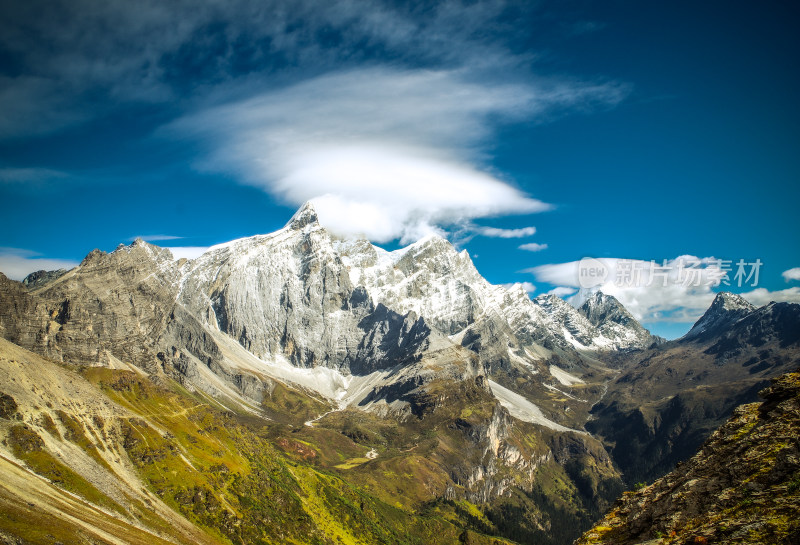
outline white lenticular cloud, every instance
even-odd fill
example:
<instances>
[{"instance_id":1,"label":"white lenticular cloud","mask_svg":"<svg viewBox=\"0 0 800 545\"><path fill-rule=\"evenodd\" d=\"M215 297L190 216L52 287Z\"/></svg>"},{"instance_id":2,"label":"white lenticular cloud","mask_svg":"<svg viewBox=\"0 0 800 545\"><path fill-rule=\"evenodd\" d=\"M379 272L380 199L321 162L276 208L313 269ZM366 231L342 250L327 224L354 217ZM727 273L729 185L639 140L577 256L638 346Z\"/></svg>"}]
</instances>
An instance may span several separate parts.
<instances>
[{"instance_id":1,"label":"white lenticular cloud","mask_svg":"<svg viewBox=\"0 0 800 545\"><path fill-rule=\"evenodd\" d=\"M431 233L444 233L448 227L469 225L472 219L514 214L531 214L550 208L482 167L487 157L483 152L498 123L533 118L551 110L584 107L588 103L606 105L620 101L625 92L617 86L558 82L527 84L479 83L458 71L369 68L321 76L244 100L209 109L177 121L165 129L169 133L194 138L209 146L209 159L198 167L209 170L235 173L242 181L262 188L289 204L298 205L313 199L323 225L341 234L359 234L381 243L400 238L404 243ZM476 234L503 237L529 236L534 228L511 230L482 227Z\"/></svg>"},{"instance_id":2,"label":"white lenticular cloud","mask_svg":"<svg viewBox=\"0 0 800 545\"><path fill-rule=\"evenodd\" d=\"M519 214L539 212L547 208L546 204L528 197L519 190L465 164L429 157L419 152L366 145L310 150L296 157L295 162L276 185L283 196L296 203L313 200L322 224L333 231L343 234L360 234L380 243L400 237L403 242L412 242L429 234L441 234L441 226L452 225L467 219L505 214Z\"/></svg>"}]
</instances>

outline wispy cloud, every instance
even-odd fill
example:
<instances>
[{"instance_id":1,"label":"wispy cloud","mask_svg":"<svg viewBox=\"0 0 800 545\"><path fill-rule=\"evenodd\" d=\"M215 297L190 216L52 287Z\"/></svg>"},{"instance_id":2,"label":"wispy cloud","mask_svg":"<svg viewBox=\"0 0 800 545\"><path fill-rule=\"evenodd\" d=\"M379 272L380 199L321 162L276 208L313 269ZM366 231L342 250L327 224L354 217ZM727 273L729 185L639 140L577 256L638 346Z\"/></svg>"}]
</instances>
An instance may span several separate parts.
<instances>
[{"instance_id":1,"label":"wispy cloud","mask_svg":"<svg viewBox=\"0 0 800 545\"><path fill-rule=\"evenodd\" d=\"M467 225L472 219L511 214L528 214L547 210L550 206L526 194L482 166L488 143L499 123L535 118L548 112L584 106L587 101L613 102L621 98L614 86L568 84L562 81L521 84L475 82L465 71L437 70L403 70L381 67L330 74L281 89L200 112L173 123L162 134L194 137L208 145L209 157L200 168L236 173L249 183L260 187L294 206L313 198L323 224L343 234L360 234L380 243L399 238L407 242L452 225ZM483 229L492 236L531 232Z\"/></svg>"},{"instance_id":2,"label":"wispy cloud","mask_svg":"<svg viewBox=\"0 0 800 545\"><path fill-rule=\"evenodd\" d=\"M519 246L518 248L522 250L533 252L538 252L547 249L548 245L545 243L527 243Z\"/></svg>"},{"instance_id":3,"label":"wispy cloud","mask_svg":"<svg viewBox=\"0 0 800 545\"><path fill-rule=\"evenodd\" d=\"M36 252L30 250L5 247L0 247L0 271L9 278L20 281L26 277L30 273L42 270L70 269L78 265L78 262L72 260L47 258Z\"/></svg>"},{"instance_id":4,"label":"wispy cloud","mask_svg":"<svg viewBox=\"0 0 800 545\"><path fill-rule=\"evenodd\" d=\"M788 282L794 280L800 280L800 267L796 267L782 272L782 276L784 280Z\"/></svg>"},{"instance_id":5,"label":"wispy cloud","mask_svg":"<svg viewBox=\"0 0 800 545\"><path fill-rule=\"evenodd\" d=\"M484 226L471 226L469 229L480 235L495 238L521 238L534 235L536 232L536 228L532 226L513 229L507 229Z\"/></svg>"},{"instance_id":6,"label":"wispy cloud","mask_svg":"<svg viewBox=\"0 0 800 545\"><path fill-rule=\"evenodd\" d=\"M772 291L762 288L757 288L751 291L739 294L755 306L761 306L773 302L781 302L800 303L800 287L793 287L788 289Z\"/></svg>"},{"instance_id":7,"label":"wispy cloud","mask_svg":"<svg viewBox=\"0 0 800 545\"><path fill-rule=\"evenodd\" d=\"M552 289L547 292L546 291L546 295L555 295L559 297L565 297L573 295L578 291L574 288L560 286Z\"/></svg>"},{"instance_id":8,"label":"wispy cloud","mask_svg":"<svg viewBox=\"0 0 800 545\"><path fill-rule=\"evenodd\" d=\"M24 184L48 182L68 179L72 177L64 172L46 168L41 168L37 167L27 168L2 167L0 170L0 183L13 184ZM2 103L2 98L0 98L0 103Z\"/></svg>"},{"instance_id":9,"label":"wispy cloud","mask_svg":"<svg viewBox=\"0 0 800 545\"><path fill-rule=\"evenodd\" d=\"M164 103L200 99L216 95L224 89L271 85L273 81L319 74L337 68L384 62L408 66L481 66L501 69L521 61L502 44L527 28L516 23L533 9L499 0L448 0L426 3L398 3L387 0L338 0L330 3L313 0L262 0L196 1L186 0L95 3L84 0L31 0L24 2L5 2L0 5L0 47L13 62L13 76L0 76L0 101L5 107L0 122L0 137L44 134L91 119L125 103Z\"/></svg>"}]
</instances>

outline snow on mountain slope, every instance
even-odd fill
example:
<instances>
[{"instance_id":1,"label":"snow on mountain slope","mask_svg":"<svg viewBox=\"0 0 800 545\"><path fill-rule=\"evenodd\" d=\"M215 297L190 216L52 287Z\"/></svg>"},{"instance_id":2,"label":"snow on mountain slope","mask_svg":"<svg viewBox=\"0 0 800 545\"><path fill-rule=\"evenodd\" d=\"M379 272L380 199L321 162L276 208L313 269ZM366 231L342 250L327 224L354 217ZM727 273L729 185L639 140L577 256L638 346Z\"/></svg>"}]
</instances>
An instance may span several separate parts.
<instances>
[{"instance_id":1,"label":"snow on mountain slope","mask_svg":"<svg viewBox=\"0 0 800 545\"><path fill-rule=\"evenodd\" d=\"M588 297L578 310L596 329L595 346L606 349L623 350L634 348L644 348L664 340L654 336L639 323L616 298L598 291Z\"/></svg>"},{"instance_id":2,"label":"snow on mountain slope","mask_svg":"<svg viewBox=\"0 0 800 545\"><path fill-rule=\"evenodd\" d=\"M349 273L352 284L364 286L375 302L380 302L400 313L412 311L424 317L430 325L449 335L451 339L476 351L488 368L514 368L529 372L548 372L543 362L556 354L572 361L580 359L579 352L648 346L652 341L649 334L612 298L605 297L604 304L612 299L621 309L615 316L625 314L629 320L611 324L594 323L563 300L553 295L539 297L532 301L520 285L508 287L492 285L479 274L466 251L459 252L445 239L433 235L399 250L388 252L363 240L336 241L335 245Z\"/></svg>"},{"instance_id":3,"label":"snow on mountain slope","mask_svg":"<svg viewBox=\"0 0 800 545\"><path fill-rule=\"evenodd\" d=\"M567 386L571 386L575 384L580 384L585 382L581 379L574 376L555 365L550 365L549 369L552 376L553 376L563 385Z\"/></svg>"},{"instance_id":4,"label":"snow on mountain slope","mask_svg":"<svg viewBox=\"0 0 800 545\"><path fill-rule=\"evenodd\" d=\"M382 304L375 304L365 289L353 284L330 234L318 224L313 206L307 204L297 212L284 228L274 233L241 239L217 246L183 266L178 301L190 315L198 317L205 329L203 340L210 339L221 356L214 364L218 373L239 381L243 380L239 372L269 377L314 391L339 404L373 404L381 400L375 389L395 387L395 399L402 399L435 377L462 380L478 374L475 355L456 344L412 311L397 312ZM198 339L181 337L179 341L194 355ZM202 364L204 357L198 353L197 358Z\"/></svg>"},{"instance_id":5,"label":"snow on mountain slope","mask_svg":"<svg viewBox=\"0 0 800 545\"><path fill-rule=\"evenodd\" d=\"M430 324L450 336L463 330L489 302L492 287L479 274L465 251L458 253L445 239L431 235L407 247L391 252L375 247L366 240L341 242L337 244L343 261L348 268L352 284L364 286L375 302L379 302L401 313L412 311L427 318Z\"/></svg>"},{"instance_id":6,"label":"snow on mountain slope","mask_svg":"<svg viewBox=\"0 0 800 545\"><path fill-rule=\"evenodd\" d=\"M534 404L524 397L512 391L493 381L489 381L490 386L495 396L503 407L507 409L511 415L520 420L537 424L557 431L566 432L574 432L584 434L588 432L572 429L556 423L546 418L540 409Z\"/></svg>"},{"instance_id":7,"label":"snow on mountain slope","mask_svg":"<svg viewBox=\"0 0 800 545\"><path fill-rule=\"evenodd\" d=\"M181 264L175 308L199 322L205 333L169 330L166 338L198 366L206 366L221 353L223 361L236 362L230 370L216 362L216 372L248 388L238 370L268 376L307 388L337 402L362 402L370 393L357 399L350 388L353 376L366 377L416 365L420 360L448 368L445 374L464 377L487 371L492 376L499 370L553 385L564 382L551 372L551 358L564 362L572 373L581 374L583 355L599 349L620 347L624 331L609 330L600 319L597 324L556 296L544 296L532 301L521 286L493 286L480 275L466 251L457 251L447 240L432 236L390 253L364 240L335 238L319 224L312 204L306 204L279 231L218 244L196 259ZM229 339L253 358L233 354ZM403 378L410 386L413 381L406 372ZM413 372L428 373L422 366Z\"/></svg>"}]
</instances>

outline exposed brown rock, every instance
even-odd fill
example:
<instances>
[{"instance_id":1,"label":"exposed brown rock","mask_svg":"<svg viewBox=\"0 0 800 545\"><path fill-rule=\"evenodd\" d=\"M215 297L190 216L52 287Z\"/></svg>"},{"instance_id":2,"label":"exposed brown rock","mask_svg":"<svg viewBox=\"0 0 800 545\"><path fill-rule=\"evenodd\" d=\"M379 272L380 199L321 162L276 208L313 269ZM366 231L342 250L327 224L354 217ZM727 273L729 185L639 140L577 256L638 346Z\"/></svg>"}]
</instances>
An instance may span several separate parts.
<instances>
[{"instance_id":1,"label":"exposed brown rock","mask_svg":"<svg viewBox=\"0 0 800 545\"><path fill-rule=\"evenodd\" d=\"M800 373L796 372L781 376L760 394L766 401L741 406L734 411L733 417L710 437L694 457L651 485L634 492L626 493L598 524L577 541L577 545L653 543L793 544L800 542L800 520L796 517L800 509Z\"/></svg>"}]
</instances>

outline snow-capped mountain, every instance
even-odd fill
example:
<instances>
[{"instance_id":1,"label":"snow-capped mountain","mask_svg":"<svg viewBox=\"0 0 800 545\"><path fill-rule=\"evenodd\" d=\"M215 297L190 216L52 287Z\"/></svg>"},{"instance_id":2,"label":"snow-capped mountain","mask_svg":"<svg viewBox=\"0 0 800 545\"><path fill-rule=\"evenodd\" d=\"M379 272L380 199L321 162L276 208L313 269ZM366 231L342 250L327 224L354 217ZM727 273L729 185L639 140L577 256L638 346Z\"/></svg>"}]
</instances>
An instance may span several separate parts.
<instances>
[{"instance_id":1,"label":"snow-capped mountain","mask_svg":"<svg viewBox=\"0 0 800 545\"><path fill-rule=\"evenodd\" d=\"M621 350L646 347L654 343L658 344L663 342L662 338L653 335L638 322L616 298L598 291L589 296L578 310L596 329L598 335L594 340L594 345L599 346L604 345L606 349Z\"/></svg>"},{"instance_id":2,"label":"snow-capped mountain","mask_svg":"<svg viewBox=\"0 0 800 545\"><path fill-rule=\"evenodd\" d=\"M413 310L390 308L374 300L364 288L352 282L334 239L318 222L314 208L308 203L296 213L284 228L274 233L241 239L214 247L182 268L178 302L191 314L199 317L209 335L222 347L225 359L254 372L309 388L341 404L356 404L378 399L377 390L385 391L390 382L395 400L436 377L463 380L479 373L477 360L472 353L454 343Z\"/></svg>"},{"instance_id":3,"label":"snow-capped mountain","mask_svg":"<svg viewBox=\"0 0 800 545\"><path fill-rule=\"evenodd\" d=\"M95 363L113 358L151 367L154 361L215 395L239 396L258 402L271 379L285 381L308 388L339 404L374 403L389 394L396 404L409 403L409 395L436 377L463 380L484 375L510 390L547 398L547 388L577 385L596 351L649 346L653 339L614 299L600 294L578 310L553 295L531 300L521 286L493 286L480 275L466 251L457 251L447 240L433 236L390 253L364 240L339 240L320 225L311 203L304 205L283 228L271 234L248 237L213 247L196 259L173 261L168 251L139 240L107 254L95 250L79 267L36 286L36 293L67 307L41 310L58 320L42 335L37 318L24 328L10 317L5 327L23 330L26 345L44 342L43 352L60 360L66 355Z\"/></svg>"},{"instance_id":4,"label":"snow-capped mountain","mask_svg":"<svg viewBox=\"0 0 800 545\"><path fill-rule=\"evenodd\" d=\"M480 275L466 251L458 252L446 239L432 236L390 253L363 240L339 241L337 246L354 285L364 286L374 300L402 313L412 311L424 317L428 323L450 336L453 340L478 352L488 367L513 365L534 368L554 354L573 359L580 357L576 351L641 348L651 345L654 338L612 297L599 294L587 303L587 309L593 309L590 320L557 296L541 296L532 301L520 285L508 287L491 284Z\"/></svg>"}]
</instances>

